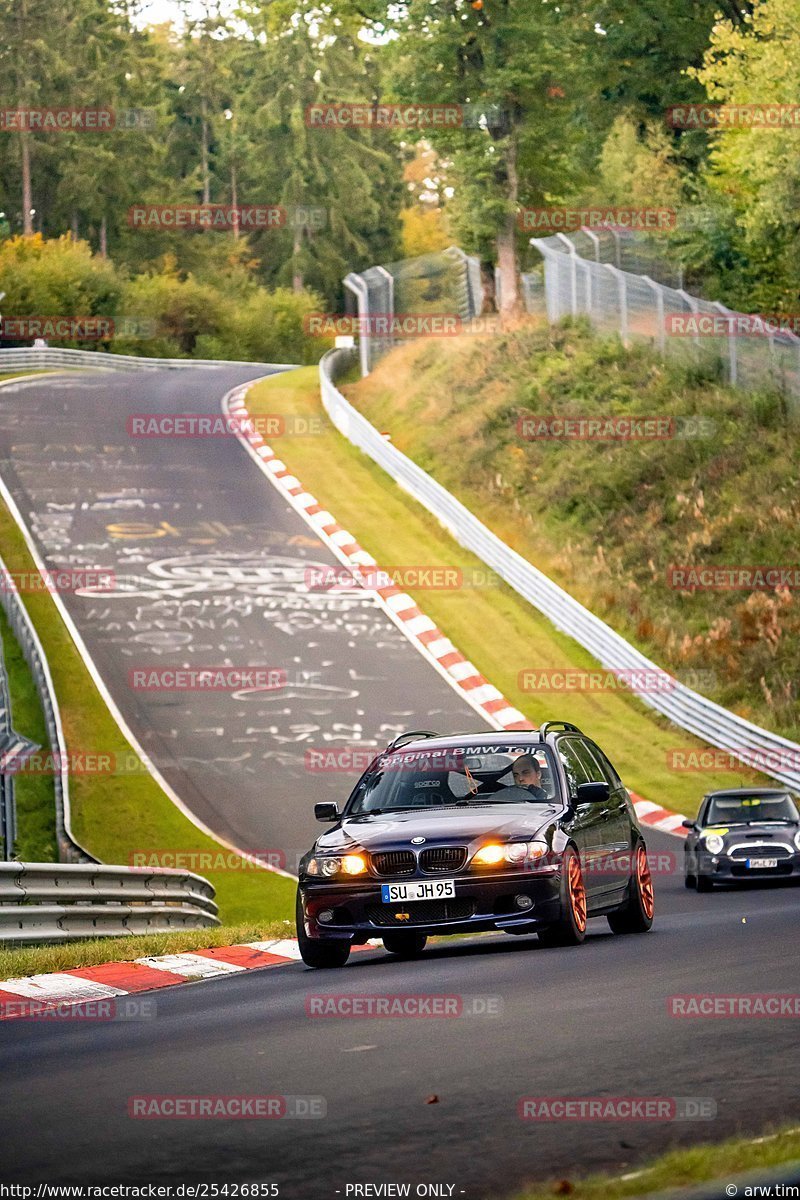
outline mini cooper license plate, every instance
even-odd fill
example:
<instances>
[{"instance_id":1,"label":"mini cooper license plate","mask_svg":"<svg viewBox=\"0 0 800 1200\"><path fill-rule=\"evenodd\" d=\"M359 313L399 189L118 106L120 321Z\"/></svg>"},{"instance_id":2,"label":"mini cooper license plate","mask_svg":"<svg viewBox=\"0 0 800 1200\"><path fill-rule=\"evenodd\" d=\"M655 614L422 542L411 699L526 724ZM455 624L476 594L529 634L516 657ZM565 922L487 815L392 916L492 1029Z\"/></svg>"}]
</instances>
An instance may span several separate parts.
<instances>
[{"instance_id":1,"label":"mini cooper license plate","mask_svg":"<svg viewBox=\"0 0 800 1200\"><path fill-rule=\"evenodd\" d=\"M408 902L452 898L456 897L455 880L438 880L432 881L387 884L381 886L382 903Z\"/></svg>"},{"instance_id":2,"label":"mini cooper license plate","mask_svg":"<svg viewBox=\"0 0 800 1200\"><path fill-rule=\"evenodd\" d=\"M747 859L746 866L751 869L762 869L777 868L778 864L777 858L768 858L753 858Z\"/></svg>"}]
</instances>

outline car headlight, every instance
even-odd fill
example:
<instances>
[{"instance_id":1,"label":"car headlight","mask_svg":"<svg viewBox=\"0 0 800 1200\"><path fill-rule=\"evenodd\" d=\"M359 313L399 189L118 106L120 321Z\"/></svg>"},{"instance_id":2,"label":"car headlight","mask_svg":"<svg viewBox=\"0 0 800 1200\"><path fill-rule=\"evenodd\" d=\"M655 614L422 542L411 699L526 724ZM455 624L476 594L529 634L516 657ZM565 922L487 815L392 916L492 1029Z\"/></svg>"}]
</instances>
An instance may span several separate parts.
<instances>
[{"instance_id":1,"label":"car headlight","mask_svg":"<svg viewBox=\"0 0 800 1200\"><path fill-rule=\"evenodd\" d=\"M800 831L794 835L794 843L798 850L800 850Z\"/></svg>"},{"instance_id":2,"label":"car headlight","mask_svg":"<svg viewBox=\"0 0 800 1200\"><path fill-rule=\"evenodd\" d=\"M529 842L516 842L504 844L496 843L489 843L481 847L473 856L472 863L478 866L498 866L509 865L517 867L529 866L547 855L548 847L546 843L538 840Z\"/></svg>"},{"instance_id":3,"label":"car headlight","mask_svg":"<svg viewBox=\"0 0 800 1200\"><path fill-rule=\"evenodd\" d=\"M350 854L342 857L328 856L312 857L307 866L307 874L313 876L323 876L329 878L342 874L354 876L366 873L367 869L366 859L360 854Z\"/></svg>"},{"instance_id":4,"label":"car headlight","mask_svg":"<svg viewBox=\"0 0 800 1200\"><path fill-rule=\"evenodd\" d=\"M357 854L345 855L342 861L341 868L344 873L350 875L359 875L367 872L367 864L365 858L361 855Z\"/></svg>"},{"instance_id":5,"label":"car headlight","mask_svg":"<svg viewBox=\"0 0 800 1200\"><path fill-rule=\"evenodd\" d=\"M708 851L713 854L718 854L722 852L724 848L724 840L719 834L709 834L704 837L705 846Z\"/></svg>"}]
</instances>

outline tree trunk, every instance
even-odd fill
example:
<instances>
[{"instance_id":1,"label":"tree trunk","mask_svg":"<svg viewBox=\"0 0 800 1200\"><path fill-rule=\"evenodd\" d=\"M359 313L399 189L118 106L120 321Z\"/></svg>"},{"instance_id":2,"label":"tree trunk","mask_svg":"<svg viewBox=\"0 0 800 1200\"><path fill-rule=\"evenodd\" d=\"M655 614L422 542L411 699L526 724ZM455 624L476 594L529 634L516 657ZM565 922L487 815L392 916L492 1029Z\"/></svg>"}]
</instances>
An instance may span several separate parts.
<instances>
[{"instance_id":1,"label":"tree trunk","mask_svg":"<svg viewBox=\"0 0 800 1200\"><path fill-rule=\"evenodd\" d=\"M517 285L516 230L516 223L513 216L509 216L497 236L497 253L500 288L500 300L499 311L505 315L511 315L517 312L519 307L519 297Z\"/></svg>"},{"instance_id":2,"label":"tree trunk","mask_svg":"<svg viewBox=\"0 0 800 1200\"><path fill-rule=\"evenodd\" d=\"M297 224L294 231L293 248L293 260L292 289L295 294L303 291L304 281L299 262L299 257L302 246L303 229L301 225Z\"/></svg>"},{"instance_id":3,"label":"tree trunk","mask_svg":"<svg viewBox=\"0 0 800 1200\"><path fill-rule=\"evenodd\" d=\"M203 183L203 204L210 204L209 143L209 128L207 116L207 102L204 96L201 102L201 171Z\"/></svg>"},{"instance_id":4,"label":"tree trunk","mask_svg":"<svg viewBox=\"0 0 800 1200\"><path fill-rule=\"evenodd\" d=\"M518 285L518 267L516 237L516 206L518 199L518 180L516 158L516 142L513 133L507 142L505 170L507 188L507 198L514 207L505 219L496 239L498 268L500 283L500 312L505 315L512 315L519 312L520 304Z\"/></svg>"},{"instance_id":5,"label":"tree trunk","mask_svg":"<svg viewBox=\"0 0 800 1200\"><path fill-rule=\"evenodd\" d=\"M240 235L238 207L238 194L236 166L232 163L231 170L231 202L233 210L232 218L233 220L233 234L234 240L238 240Z\"/></svg>"},{"instance_id":6,"label":"tree trunk","mask_svg":"<svg viewBox=\"0 0 800 1200\"><path fill-rule=\"evenodd\" d=\"M100 255L102 258L106 258L108 249L107 240L107 219L105 213L101 219L100 230Z\"/></svg>"},{"instance_id":7,"label":"tree trunk","mask_svg":"<svg viewBox=\"0 0 800 1200\"><path fill-rule=\"evenodd\" d=\"M73 243L79 241L79 216L77 211L73 210L71 218L71 235Z\"/></svg>"},{"instance_id":8,"label":"tree trunk","mask_svg":"<svg viewBox=\"0 0 800 1200\"><path fill-rule=\"evenodd\" d=\"M33 234L31 170L29 133L21 130L20 135L22 182L23 235L28 236Z\"/></svg>"}]
</instances>

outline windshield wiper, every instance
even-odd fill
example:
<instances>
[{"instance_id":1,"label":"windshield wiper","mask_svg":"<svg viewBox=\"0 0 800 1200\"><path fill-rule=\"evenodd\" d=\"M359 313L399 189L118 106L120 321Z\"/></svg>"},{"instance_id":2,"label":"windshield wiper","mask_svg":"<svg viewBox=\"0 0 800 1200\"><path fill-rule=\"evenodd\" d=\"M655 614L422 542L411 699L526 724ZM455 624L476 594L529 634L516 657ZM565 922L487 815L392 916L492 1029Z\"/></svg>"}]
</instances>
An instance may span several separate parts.
<instances>
[{"instance_id":1,"label":"windshield wiper","mask_svg":"<svg viewBox=\"0 0 800 1200\"><path fill-rule=\"evenodd\" d=\"M396 813L421 811L432 811L428 806L415 806L393 807L385 809L375 809L361 810L354 813L342 814L347 817L364 816L390 815Z\"/></svg>"}]
</instances>

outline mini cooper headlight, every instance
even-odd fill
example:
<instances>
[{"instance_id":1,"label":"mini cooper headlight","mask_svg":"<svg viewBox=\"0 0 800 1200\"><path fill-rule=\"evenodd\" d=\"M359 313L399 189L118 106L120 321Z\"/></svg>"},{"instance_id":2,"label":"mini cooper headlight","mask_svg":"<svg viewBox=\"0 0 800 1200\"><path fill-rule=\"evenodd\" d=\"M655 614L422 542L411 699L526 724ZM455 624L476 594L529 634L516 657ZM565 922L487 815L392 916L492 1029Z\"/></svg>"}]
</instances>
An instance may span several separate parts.
<instances>
[{"instance_id":1,"label":"mini cooper headlight","mask_svg":"<svg viewBox=\"0 0 800 1200\"><path fill-rule=\"evenodd\" d=\"M800 850L800 831L794 835L794 843L798 850Z\"/></svg>"},{"instance_id":2,"label":"mini cooper headlight","mask_svg":"<svg viewBox=\"0 0 800 1200\"><path fill-rule=\"evenodd\" d=\"M704 839L706 849L713 854L718 854L722 852L724 848L724 840L719 834L707 834Z\"/></svg>"},{"instance_id":3,"label":"mini cooper headlight","mask_svg":"<svg viewBox=\"0 0 800 1200\"><path fill-rule=\"evenodd\" d=\"M517 867L528 866L547 855L548 847L546 843L541 841L517 842L504 844L494 843L489 843L480 848L473 857L472 864L479 866L498 866L509 865Z\"/></svg>"}]
</instances>

